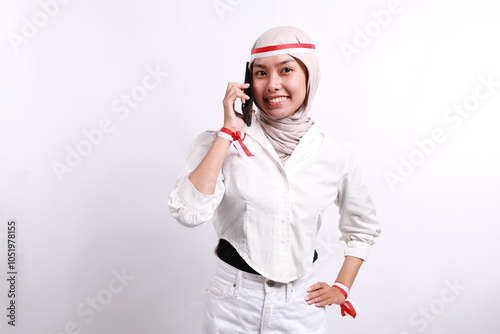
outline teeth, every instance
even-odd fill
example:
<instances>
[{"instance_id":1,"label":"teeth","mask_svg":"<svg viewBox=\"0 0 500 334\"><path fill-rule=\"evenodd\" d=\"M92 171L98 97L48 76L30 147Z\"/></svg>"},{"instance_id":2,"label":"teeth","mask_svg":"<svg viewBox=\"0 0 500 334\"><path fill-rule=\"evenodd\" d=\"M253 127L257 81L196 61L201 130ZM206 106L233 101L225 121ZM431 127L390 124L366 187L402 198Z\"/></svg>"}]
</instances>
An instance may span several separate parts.
<instances>
[{"instance_id":1,"label":"teeth","mask_svg":"<svg viewBox=\"0 0 500 334\"><path fill-rule=\"evenodd\" d=\"M276 97L278 98L269 99L269 102L274 103L284 101L288 99L288 97Z\"/></svg>"}]
</instances>

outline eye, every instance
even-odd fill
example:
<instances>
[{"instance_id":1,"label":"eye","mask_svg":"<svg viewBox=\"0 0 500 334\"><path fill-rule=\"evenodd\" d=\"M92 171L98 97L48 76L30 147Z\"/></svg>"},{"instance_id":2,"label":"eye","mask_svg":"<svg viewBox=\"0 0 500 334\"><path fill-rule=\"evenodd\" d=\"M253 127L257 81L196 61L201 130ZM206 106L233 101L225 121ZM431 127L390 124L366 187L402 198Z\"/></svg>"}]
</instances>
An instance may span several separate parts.
<instances>
[{"instance_id":1,"label":"eye","mask_svg":"<svg viewBox=\"0 0 500 334\"><path fill-rule=\"evenodd\" d=\"M282 70L284 73L288 73L292 71L292 69L290 68L285 68Z\"/></svg>"},{"instance_id":2,"label":"eye","mask_svg":"<svg viewBox=\"0 0 500 334\"><path fill-rule=\"evenodd\" d=\"M255 72L255 75L258 76L262 76L266 75L266 72L262 70L259 70Z\"/></svg>"}]
</instances>

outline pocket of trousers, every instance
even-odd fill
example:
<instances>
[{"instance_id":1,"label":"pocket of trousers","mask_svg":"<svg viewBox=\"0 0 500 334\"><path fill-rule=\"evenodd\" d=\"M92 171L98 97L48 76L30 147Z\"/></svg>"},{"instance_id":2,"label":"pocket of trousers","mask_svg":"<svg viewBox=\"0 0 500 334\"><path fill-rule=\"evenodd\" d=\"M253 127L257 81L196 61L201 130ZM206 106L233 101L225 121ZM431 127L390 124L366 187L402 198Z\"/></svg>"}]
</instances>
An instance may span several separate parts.
<instances>
[{"instance_id":1,"label":"pocket of trousers","mask_svg":"<svg viewBox=\"0 0 500 334\"><path fill-rule=\"evenodd\" d=\"M295 304L301 307L316 307L315 305L311 304L312 305L308 304L305 300L305 297L309 294L307 291L308 287L314 284L318 281L316 278L311 278L311 279L304 283L295 287L293 292L293 296L292 300L293 300Z\"/></svg>"},{"instance_id":2,"label":"pocket of trousers","mask_svg":"<svg viewBox=\"0 0 500 334\"><path fill-rule=\"evenodd\" d=\"M206 290L207 295L215 299L221 300L227 298L230 294L231 288L232 286L228 283L219 282L218 280L212 279L209 284Z\"/></svg>"}]
</instances>

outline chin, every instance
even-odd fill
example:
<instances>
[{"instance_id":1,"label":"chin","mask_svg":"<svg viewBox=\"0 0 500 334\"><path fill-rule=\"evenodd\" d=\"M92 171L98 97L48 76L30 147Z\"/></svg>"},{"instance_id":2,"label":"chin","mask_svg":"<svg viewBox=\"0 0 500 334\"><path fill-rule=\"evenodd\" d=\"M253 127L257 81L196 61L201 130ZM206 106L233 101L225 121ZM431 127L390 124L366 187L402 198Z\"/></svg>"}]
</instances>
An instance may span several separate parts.
<instances>
[{"instance_id":1,"label":"chin","mask_svg":"<svg viewBox=\"0 0 500 334\"><path fill-rule=\"evenodd\" d=\"M264 108L264 111L269 117L277 120L285 118L292 115L293 114L285 110L281 111L282 110L265 110Z\"/></svg>"}]
</instances>

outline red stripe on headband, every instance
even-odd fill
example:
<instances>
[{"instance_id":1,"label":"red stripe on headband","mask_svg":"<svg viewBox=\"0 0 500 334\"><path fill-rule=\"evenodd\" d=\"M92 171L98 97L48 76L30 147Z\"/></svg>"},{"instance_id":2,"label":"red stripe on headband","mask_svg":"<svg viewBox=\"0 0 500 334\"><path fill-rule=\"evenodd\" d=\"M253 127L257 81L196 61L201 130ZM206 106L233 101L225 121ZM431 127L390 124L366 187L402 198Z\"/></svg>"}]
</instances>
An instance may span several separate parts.
<instances>
[{"instance_id":1,"label":"red stripe on headband","mask_svg":"<svg viewBox=\"0 0 500 334\"><path fill-rule=\"evenodd\" d=\"M285 49L300 48L311 49L315 49L315 45L313 44L297 43L292 43L290 44L284 44L265 47L257 48L252 50L251 52L252 56L253 54L266 52L280 50Z\"/></svg>"}]
</instances>

